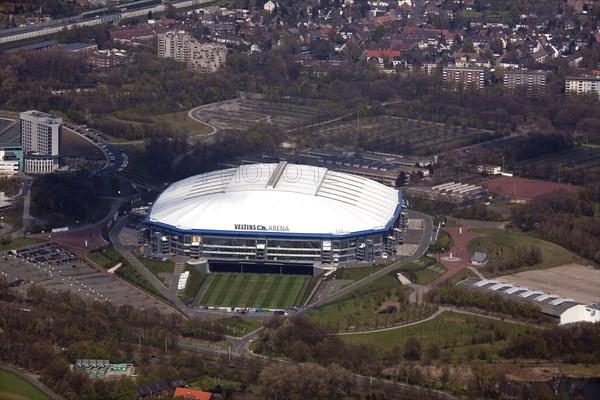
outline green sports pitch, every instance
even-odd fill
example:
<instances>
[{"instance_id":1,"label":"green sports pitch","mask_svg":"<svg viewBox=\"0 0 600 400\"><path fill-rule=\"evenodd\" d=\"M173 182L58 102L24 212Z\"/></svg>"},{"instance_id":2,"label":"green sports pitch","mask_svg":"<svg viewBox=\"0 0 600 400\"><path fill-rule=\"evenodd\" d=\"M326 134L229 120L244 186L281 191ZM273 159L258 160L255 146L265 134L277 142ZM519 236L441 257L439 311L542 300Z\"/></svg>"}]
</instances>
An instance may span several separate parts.
<instances>
[{"instance_id":1,"label":"green sports pitch","mask_svg":"<svg viewBox=\"0 0 600 400\"><path fill-rule=\"evenodd\" d=\"M304 296L311 279L310 276L286 275L245 274L233 273L210 273L205 280L194 299L194 306L209 306L255 308L288 309L299 304Z\"/></svg>"}]
</instances>

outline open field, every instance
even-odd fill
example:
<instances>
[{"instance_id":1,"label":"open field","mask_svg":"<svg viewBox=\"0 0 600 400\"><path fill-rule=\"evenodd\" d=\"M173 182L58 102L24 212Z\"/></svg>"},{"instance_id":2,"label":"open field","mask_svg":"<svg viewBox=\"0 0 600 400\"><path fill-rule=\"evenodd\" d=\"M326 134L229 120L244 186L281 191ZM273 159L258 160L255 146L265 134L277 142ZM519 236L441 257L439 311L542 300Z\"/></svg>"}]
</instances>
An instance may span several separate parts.
<instances>
[{"instance_id":1,"label":"open field","mask_svg":"<svg viewBox=\"0 0 600 400\"><path fill-rule=\"evenodd\" d=\"M194 111L194 116L221 129L230 129L245 130L254 125L259 124L272 124L277 126L283 130L291 129L317 122L321 116L318 107L299 104L251 99L239 99L234 101L230 101L212 104L202 107Z\"/></svg>"},{"instance_id":2,"label":"open field","mask_svg":"<svg viewBox=\"0 0 600 400\"><path fill-rule=\"evenodd\" d=\"M211 132L211 127L190 118L187 111L186 111L151 116L143 116L134 114L116 113L102 118L129 124L135 126L146 124L161 126L164 126L171 131L182 135L193 136L204 135Z\"/></svg>"},{"instance_id":3,"label":"open field","mask_svg":"<svg viewBox=\"0 0 600 400\"><path fill-rule=\"evenodd\" d=\"M235 317L219 319L214 320L215 323L220 323L226 325L226 334L232 336L241 337L249 333L258 329L263 325L261 321L251 319L247 319L237 316Z\"/></svg>"},{"instance_id":4,"label":"open field","mask_svg":"<svg viewBox=\"0 0 600 400\"><path fill-rule=\"evenodd\" d=\"M236 307L279 308L287 309L299 304L303 297L310 280L309 276L250 274L226 273L212 273L207 276L194 301L194 305Z\"/></svg>"},{"instance_id":5,"label":"open field","mask_svg":"<svg viewBox=\"0 0 600 400\"><path fill-rule=\"evenodd\" d=\"M583 258L553 243L539 239L527 234L517 232L513 233L497 229L479 228L470 230L473 232L486 234L487 236L479 237L470 241L469 246L469 252L480 251L487 253L490 261L491 262L502 257L511 257L518 251L527 249L532 246L539 246L542 256L542 262L530 269L543 269L560 266L573 263L586 263ZM480 268L482 273L486 274L486 268Z\"/></svg>"},{"instance_id":6,"label":"open field","mask_svg":"<svg viewBox=\"0 0 600 400\"><path fill-rule=\"evenodd\" d=\"M49 399L51 398L26 380L17 375L0 368L0 398L4 400L26 400L30 399L41 400Z\"/></svg>"},{"instance_id":7,"label":"open field","mask_svg":"<svg viewBox=\"0 0 600 400\"><path fill-rule=\"evenodd\" d=\"M477 355L483 350L490 358L505 346L509 338L528 328L523 326L487 318L452 312L445 312L432 320L404 328L370 333L341 335L342 340L349 343L369 345L382 352L392 352L396 345L401 353L407 339L412 338L419 340L424 353L434 344L438 346L442 352L446 352L452 361L459 362L469 358L469 353Z\"/></svg>"},{"instance_id":8,"label":"open field","mask_svg":"<svg viewBox=\"0 0 600 400\"><path fill-rule=\"evenodd\" d=\"M561 184L553 182L527 179L513 176L513 177L504 176L493 179L480 183L485 187L492 192L500 195L504 195L520 199L529 200L540 195L551 192L562 190L570 192L576 192L580 187L567 184Z\"/></svg>"},{"instance_id":9,"label":"open field","mask_svg":"<svg viewBox=\"0 0 600 400\"><path fill-rule=\"evenodd\" d=\"M383 151L390 153L424 156L454 149L460 147L490 140L499 137L494 132L478 129L466 128L459 126L413 120L394 116L376 116L354 121L340 121L321 126L317 133L322 136L328 141L341 144L355 143L366 150ZM356 139L357 129L360 133L360 139Z\"/></svg>"},{"instance_id":10,"label":"open field","mask_svg":"<svg viewBox=\"0 0 600 400\"><path fill-rule=\"evenodd\" d=\"M584 304L589 304L595 302L600 302L600 270L591 267L575 264L571 264L544 270L535 270L527 271L511 275L503 275L494 279L504 282L510 282L531 289L543 291L548 294L554 294L573 299Z\"/></svg>"},{"instance_id":11,"label":"open field","mask_svg":"<svg viewBox=\"0 0 600 400\"><path fill-rule=\"evenodd\" d=\"M357 290L342 297L331 303L313 310L306 314L308 318L322 326L326 326L339 332L376 329L386 327L421 318L421 310L406 302L410 289L401 285L393 272L378 278ZM341 280L349 282L360 279L372 272L374 268L368 267L353 269L344 269Z\"/></svg>"}]
</instances>

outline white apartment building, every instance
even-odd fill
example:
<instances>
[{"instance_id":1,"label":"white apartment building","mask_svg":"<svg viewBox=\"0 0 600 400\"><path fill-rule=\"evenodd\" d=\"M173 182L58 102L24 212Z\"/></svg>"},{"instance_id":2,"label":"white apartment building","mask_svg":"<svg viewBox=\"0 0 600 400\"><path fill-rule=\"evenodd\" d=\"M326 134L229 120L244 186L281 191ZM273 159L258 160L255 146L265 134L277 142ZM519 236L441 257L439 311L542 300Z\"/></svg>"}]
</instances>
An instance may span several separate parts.
<instances>
[{"instance_id":1,"label":"white apartment building","mask_svg":"<svg viewBox=\"0 0 600 400\"><path fill-rule=\"evenodd\" d=\"M168 32L158 36L158 56L162 58L169 58L179 62L185 62L189 70L200 72L214 72L223 66L226 60L227 50L226 46L210 43L201 43L183 30L177 32Z\"/></svg>"},{"instance_id":2,"label":"white apartment building","mask_svg":"<svg viewBox=\"0 0 600 400\"><path fill-rule=\"evenodd\" d=\"M587 77L566 77L565 86L565 92L568 94L587 95L591 95L595 96L600 100L600 77L593 77L589 76Z\"/></svg>"},{"instance_id":3,"label":"white apartment building","mask_svg":"<svg viewBox=\"0 0 600 400\"><path fill-rule=\"evenodd\" d=\"M59 152L61 136L61 129L62 119L52 115L37 111L32 110L20 113L21 129L21 143L23 148L24 158L24 171L27 173L47 173L57 170L59 166Z\"/></svg>"}]
</instances>

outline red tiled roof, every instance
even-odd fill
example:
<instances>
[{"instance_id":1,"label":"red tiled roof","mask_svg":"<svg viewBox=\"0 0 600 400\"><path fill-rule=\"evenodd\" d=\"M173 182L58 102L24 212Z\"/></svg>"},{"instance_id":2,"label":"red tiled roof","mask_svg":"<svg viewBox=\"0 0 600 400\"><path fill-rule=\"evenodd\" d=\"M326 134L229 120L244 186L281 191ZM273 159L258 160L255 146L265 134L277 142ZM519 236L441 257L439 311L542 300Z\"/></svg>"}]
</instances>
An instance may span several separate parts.
<instances>
[{"instance_id":1,"label":"red tiled roof","mask_svg":"<svg viewBox=\"0 0 600 400\"><path fill-rule=\"evenodd\" d=\"M389 15L383 15L377 19L379 23L383 23L388 22L392 20L392 17Z\"/></svg>"},{"instance_id":2,"label":"red tiled roof","mask_svg":"<svg viewBox=\"0 0 600 400\"><path fill-rule=\"evenodd\" d=\"M187 388L177 387L172 397L183 397L187 400L189 399L198 400L213 400L213 394L209 392Z\"/></svg>"},{"instance_id":3,"label":"red tiled roof","mask_svg":"<svg viewBox=\"0 0 600 400\"><path fill-rule=\"evenodd\" d=\"M373 57L390 58L396 57L401 55L401 51L387 50L368 50L367 53L367 57L369 58Z\"/></svg>"}]
</instances>

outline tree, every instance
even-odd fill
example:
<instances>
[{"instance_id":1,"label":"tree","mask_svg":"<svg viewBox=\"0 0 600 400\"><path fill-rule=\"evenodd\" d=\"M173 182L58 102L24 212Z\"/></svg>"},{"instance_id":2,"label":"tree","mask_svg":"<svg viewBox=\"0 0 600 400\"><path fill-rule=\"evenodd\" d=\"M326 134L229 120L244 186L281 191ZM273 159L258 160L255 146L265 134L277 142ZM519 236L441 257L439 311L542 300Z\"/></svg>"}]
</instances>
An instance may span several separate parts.
<instances>
[{"instance_id":1,"label":"tree","mask_svg":"<svg viewBox=\"0 0 600 400\"><path fill-rule=\"evenodd\" d=\"M395 186L398 187L402 187L406 185L408 179L406 173L403 171L401 171L397 178L395 182Z\"/></svg>"},{"instance_id":2,"label":"tree","mask_svg":"<svg viewBox=\"0 0 600 400\"><path fill-rule=\"evenodd\" d=\"M131 377L122 377L117 383L113 391L113 398L117 400L135 400L138 398L138 394L136 390L136 385L134 381Z\"/></svg>"},{"instance_id":3,"label":"tree","mask_svg":"<svg viewBox=\"0 0 600 400\"><path fill-rule=\"evenodd\" d=\"M381 25L377 26L372 36L372 41L377 42L378 42L382 39L386 32L385 26Z\"/></svg>"},{"instance_id":4,"label":"tree","mask_svg":"<svg viewBox=\"0 0 600 400\"><path fill-rule=\"evenodd\" d=\"M175 18L177 14L177 10L176 9L173 5L169 3L167 6L166 14L166 18L170 18L171 19Z\"/></svg>"},{"instance_id":5,"label":"tree","mask_svg":"<svg viewBox=\"0 0 600 400\"><path fill-rule=\"evenodd\" d=\"M421 357L421 344L419 340L413 337L409 337L405 343L403 355L405 359L410 360L419 360Z\"/></svg>"}]
</instances>

